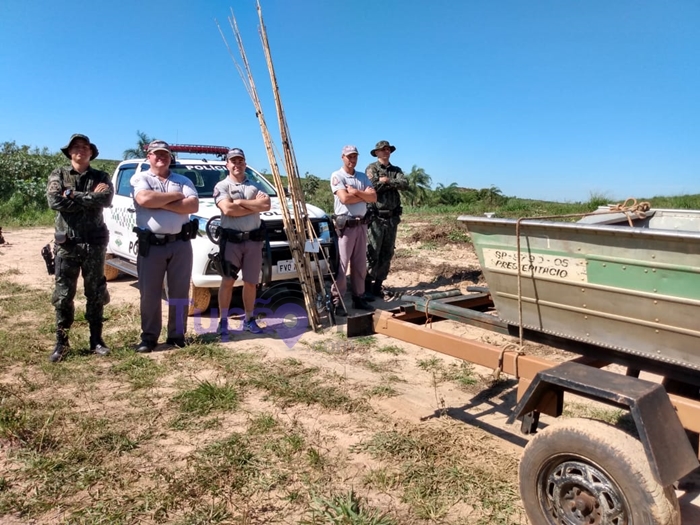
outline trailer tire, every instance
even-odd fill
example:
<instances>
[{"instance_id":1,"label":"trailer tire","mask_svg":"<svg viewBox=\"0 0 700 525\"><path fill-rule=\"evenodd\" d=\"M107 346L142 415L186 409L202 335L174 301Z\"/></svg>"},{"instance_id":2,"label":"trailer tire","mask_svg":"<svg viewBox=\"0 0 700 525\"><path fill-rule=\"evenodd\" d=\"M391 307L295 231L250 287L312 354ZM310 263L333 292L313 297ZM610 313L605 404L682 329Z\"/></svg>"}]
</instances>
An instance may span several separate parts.
<instances>
[{"instance_id":1,"label":"trailer tire","mask_svg":"<svg viewBox=\"0 0 700 525\"><path fill-rule=\"evenodd\" d=\"M558 525L562 523L573 524L680 525L679 505L673 487L662 487L653 477L643 447L637 439L617 428L597 420L571 419L557 422L535 435L525 448L519 467L520 494L528 517L532 525Z\"/></svg>"},{"instance_id":2,"label":"trailer tire","mask_svg":"<svg viewBox=\"0 0 700 525\"><path fill-rule=\"evenodd\" d=\"M116 279L119 275L119 270L116 268L105 263L104 268L104 273L106 281L111 281ZM114 258L114 254L105 254L105 260Z\"/></svg>"}]
</instances>

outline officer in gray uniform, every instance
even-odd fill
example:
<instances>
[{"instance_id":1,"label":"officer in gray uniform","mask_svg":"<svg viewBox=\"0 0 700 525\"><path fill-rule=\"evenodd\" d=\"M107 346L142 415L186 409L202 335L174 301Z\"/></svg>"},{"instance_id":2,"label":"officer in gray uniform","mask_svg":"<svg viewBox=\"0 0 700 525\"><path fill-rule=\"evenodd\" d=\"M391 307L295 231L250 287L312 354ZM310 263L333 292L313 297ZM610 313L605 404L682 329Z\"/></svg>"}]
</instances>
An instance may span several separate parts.
<instances>
[{"instance_id":1,"label":"officer in gray uniform","mask_svg":"<svg viewBox=\"0 0 700 525\"><path fill-rule=\"evenodd\" d=\"M266 233L259 213L270 210L271 204L270 196L260 190L246 178L246 162L243 150L239 148L233 148L226 155L229 175L215 186L213 197L222 214L221 219L220 250L222 265L222 278L218 298L221 315L218 331L224 341L228 336L228 312L232 295L232 289L240 269L243 282L243 302L245 314L243 330L256 334L264 332L253 317L256 296L262 265L262 251Z\"/></svg>"},{"instance_id":2,"label":"officer in gray uniform","mask_svg":"<svg viewBox=\"0 0 700 525\"><path fill-rule=\"evenodd\" d=\"M340 299L346 291L346 274L349 265L351 270L352 304L355 309L374 310L362 297L365 291L365 281L367 270L367 204L376 202L377 194L367 176L362 172L355 170L359 154L355 146L349 145L342 148L341 158L344 166L331 174L331 189L334 195L334 222L338 233L339 265L336 282L332 289L332 293L336 307L336 314L343 315L347 313L342 307Z\"/></svg>"},{"instance_id":3,"label":"officer in gray uniform","mask_svg":"<svg viewBox=\"0 0 700 525\"><path fill-rule=\"evenodd\" d=\"M198 194L192 182L186 177L173 172L169 168L172 158L170 146L162 140L154 140L147 147L147 158L151 169L137 174L131 180L136 211L136 232L138 236L138 248L137 267L140 296L141 328L141 341L136 351L140 353L151 352L157 345L162 326L161 294L163 283L167 274L168 300L168 311L167 344L184 348L191 275L193 258L190 240L196 236L198 228L196 221L190 221L189 214L197 212L199 207Z\"/></svg>"},{"instance_id":4,"label":"officer in gray uniform","mask_svg":"<svg viewBox=\"0 0 700 525\"><path fill-rule=\"evenodd\" d=\"M71 162L70 166L56 169L50 174L47 187L47 196L49 207L57 212L55 223L55 288L52 300L56 316L56 344L49 358L51 362L58 362L69 348L68 332L74 321L74 301L79 276L82 270L86 300L86 317L90 328L90 349L99 355L108 355L109 349L102 339L103 309L109 299L104 271L105 252L108 239L108 232L103 220L103 208L111 206L114 190L108 174L92 168L89 162L98 156L98 148L84 135L75 133L61 150Z\"/></svg>"}]
</instances>

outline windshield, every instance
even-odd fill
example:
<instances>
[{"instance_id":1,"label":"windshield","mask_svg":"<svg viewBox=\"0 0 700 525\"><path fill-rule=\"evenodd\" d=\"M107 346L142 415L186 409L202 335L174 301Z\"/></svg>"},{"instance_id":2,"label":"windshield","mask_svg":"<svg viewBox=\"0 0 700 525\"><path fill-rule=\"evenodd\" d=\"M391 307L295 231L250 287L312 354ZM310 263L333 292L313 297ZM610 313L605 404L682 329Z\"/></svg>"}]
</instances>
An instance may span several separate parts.
<instances>
[{"instance_id":1,"label":"windshield","mask_svg":"<svg viewBox=\"0 0 700 525\"><path fill-rule=\"evenodd\" d=\"M175 165L171 165L171 171L183 175L192 181L198 193L199 198L212 198L215 185L221 180L228 176L228 172L224 165L185 161L178 161ZM261 175L256 172L249 167L246 167L246 175L248 180L261 191L272 197L278 196L274 186ZM141 169L145 172L149 167L148 163L144 163Z\"/></svg>"}]
</instances>

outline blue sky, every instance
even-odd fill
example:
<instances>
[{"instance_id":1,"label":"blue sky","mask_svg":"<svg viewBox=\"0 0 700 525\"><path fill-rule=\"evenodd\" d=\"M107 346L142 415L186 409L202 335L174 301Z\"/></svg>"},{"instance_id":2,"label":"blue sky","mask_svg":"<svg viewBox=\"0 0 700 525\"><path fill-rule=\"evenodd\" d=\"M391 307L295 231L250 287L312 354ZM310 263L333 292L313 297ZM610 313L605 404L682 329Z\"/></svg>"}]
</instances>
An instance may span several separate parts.
<instances>
[{"instance_id":1,"label":"blue sky","mask_svg":"<svg viewBox=\"0 0 700 525\"><path fill-rule=\"evenodd\" d=\"M568 201L586 200L594 193L616 199L700 192L700 3L695 0L541 0L261 0L281 93L300 170L325 178L340 167L340 150L345 143L359 146L361 169L374 159L368 154L378 140L387 139L398 147L391 160L407 172L417 164L438 183L477 188L496 186L509 196ZM250 165L262 169L269 165L253 107L213 20L218 19L231 45L235 42L226 18L233 8L243 37L268 123L277 137L277 121L259 38L255 0L104 0L3 0L0 7L0 140L58 150L73 132L87 133L100 149L102 158L118 159L136 140L136 129L166 141L243 147Z\"/></svg>"}]
</instances>

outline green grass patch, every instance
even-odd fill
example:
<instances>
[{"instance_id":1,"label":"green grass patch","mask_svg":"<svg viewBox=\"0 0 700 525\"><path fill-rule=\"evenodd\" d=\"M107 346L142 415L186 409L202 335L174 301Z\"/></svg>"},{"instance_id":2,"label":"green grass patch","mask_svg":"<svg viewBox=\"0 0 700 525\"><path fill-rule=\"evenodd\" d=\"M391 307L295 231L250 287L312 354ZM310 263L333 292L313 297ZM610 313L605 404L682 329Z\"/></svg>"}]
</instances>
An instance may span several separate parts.
<instances>
[{"instance_id":1,"label":"green grass patch","mask_svg":"<svg viewBox=\"0 0 700 525\"><path fill-rule=\"evenodd\" d=\"M202 381L194 388L177 394L173 399L182 413L190 414L198 416L207 415L213 411L232 411L237 409L240 404L240 395L233 385L226 383L219 385L206 381Z\"/></svg>"},{"instance_id":2,"label":"green grass patch","mask_svg":"<svg viewBox=\"0 0 700 525\"><path fill-rule=\"evenodd\" d=\"M401 500L408 505L419 518L436 522L450 522L461 517L451 514L459 509L458 504L466 504L478 510L469 523L486 524L490 523L505 524L518 523L523 517L516 488L517 458L501 452L493 455L494 445L491 439L483 439L476 430L454 421L437 420L424 425L377 433L353 449L364 451L383 463L381 468L371 470L364 478L365 486L379 490L393 489L401 492Z\"/></svg>"},{"instance_id":3,"label":"green grass patch","mask_svg":"<svg viewBox=\"0 0 700 525\"><path fill-rule=\"evenodd\" d=\"M347 493L337 494L332 494L326 497L318 496L313 499L312 508L306 518L299 523L306 525L399 525L396 521L384 513L366 504L354 491L350 489Z\"/></svg>"},{"instance_id":4,"label":"green grass patch","mask_svg":"<svg viewBox=\"0 0 700 525\"><path fill-rule=\"evenodd\" d=\"M434 356L427 359L417 360L416 364L418 368L432 374L434 383L437 384L447 381L455 382L461 387L465 387L476 384L478 379L475 375L473 365L467 362L453 363L446 365L444 361Z\"/></svg>"},{"instance_id":5,"label":"green grass patch","mask_svg":"<svg viewBox=\"0 0 700 525\"><path fill-rule=\"evenodd\" d=\"M396 345L384 345L376 348L376 352L381 353L385 353L390 354L395 356L406 353L402 348Z\"/></svg>"}]
</instances>

